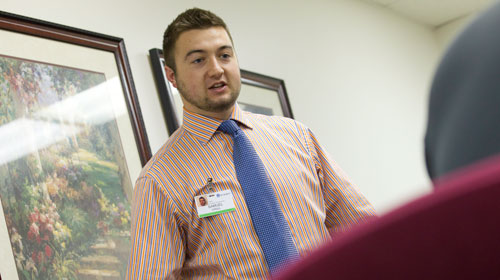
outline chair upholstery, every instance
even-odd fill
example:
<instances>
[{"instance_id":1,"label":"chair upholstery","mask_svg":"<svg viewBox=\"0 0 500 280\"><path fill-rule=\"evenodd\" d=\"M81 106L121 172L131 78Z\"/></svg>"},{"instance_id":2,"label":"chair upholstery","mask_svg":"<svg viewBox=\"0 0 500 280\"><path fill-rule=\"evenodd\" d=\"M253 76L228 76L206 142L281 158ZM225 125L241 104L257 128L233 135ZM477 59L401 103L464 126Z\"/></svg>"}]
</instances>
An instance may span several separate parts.
<instances>
[{"instance_id":1,"label":"chair upholstery","mask_svg":"<svg viewBox=\"0 0 500 280\"><path fill-rule=\"evenodd\" d=\"M406 279L500 279L500 155L458 171L438 181L439 187L434 193L424 196L389 213L366 223L341 236L283 272L276 279L284 280L307 279Z\"/></svg>"}]
</instances>

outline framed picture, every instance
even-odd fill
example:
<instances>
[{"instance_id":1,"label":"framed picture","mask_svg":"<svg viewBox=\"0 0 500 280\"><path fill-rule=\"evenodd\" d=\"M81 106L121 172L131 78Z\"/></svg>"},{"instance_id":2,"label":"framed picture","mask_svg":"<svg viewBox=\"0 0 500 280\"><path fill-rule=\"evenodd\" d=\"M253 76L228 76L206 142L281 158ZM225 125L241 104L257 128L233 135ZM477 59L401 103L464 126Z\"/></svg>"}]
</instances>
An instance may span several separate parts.
<instances>
[{"instance_id":1,"label":"framed picture","mask_svg":"<svg viewBox=\"0 0 500 280\"><path fill-rule=\"evenodd\" d=\"M128 62L123 39L95 33L12 14L0 12L0 120L0 247L0 274L5 279L124 279L130 248L130 202L132 190L132 178L136 178L151 154Z\"/></svg>"},{"instance_id":2,"label":"framed picture","mask_svg":"<svg viewBox=\"0 0 500 280\"><path fill-rule=\"evenodd\" d=\"M275 115L293 118L292 110L288 98L284 82L283 80L248 71L241 69L241 77L242 85L240 95L237 102L243 110L266 115ZM183 106L182 101L178 92L166 78L165 71L165 61L163 55L162 50L154 48L149 51L151 63L163 111L167 124L168 131L170 135L179 127L182 121Z\"/></svg>"}]
</instances>

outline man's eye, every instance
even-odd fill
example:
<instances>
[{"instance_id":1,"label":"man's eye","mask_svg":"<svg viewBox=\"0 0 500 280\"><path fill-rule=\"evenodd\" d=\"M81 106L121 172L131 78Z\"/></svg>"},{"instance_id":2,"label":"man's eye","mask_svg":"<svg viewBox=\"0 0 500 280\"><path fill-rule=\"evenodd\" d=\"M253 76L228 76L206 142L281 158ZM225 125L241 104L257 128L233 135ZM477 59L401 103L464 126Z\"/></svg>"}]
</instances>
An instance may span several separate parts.
<instances>
[{"instance_id":1,"label":"man's eye","mask_svg":"<svg viewBox=\"0 0 500 280\"><path fill-rule=\"evenodd\" d=\"M223 54L222 53L221 58L226 59L230 58L232 56L229 54Z\"/></svg>"},{"instance_id":2,"label":"man's eye","mask_svg":"<svg viewBox=\"0 0 500 280\"><path fill-rule=\"evenodd\" d=\"M201 63L203 60L202 58L198 58L198 59L193 60L192 63L195 64Z\"/></svg>"}]
</instances>

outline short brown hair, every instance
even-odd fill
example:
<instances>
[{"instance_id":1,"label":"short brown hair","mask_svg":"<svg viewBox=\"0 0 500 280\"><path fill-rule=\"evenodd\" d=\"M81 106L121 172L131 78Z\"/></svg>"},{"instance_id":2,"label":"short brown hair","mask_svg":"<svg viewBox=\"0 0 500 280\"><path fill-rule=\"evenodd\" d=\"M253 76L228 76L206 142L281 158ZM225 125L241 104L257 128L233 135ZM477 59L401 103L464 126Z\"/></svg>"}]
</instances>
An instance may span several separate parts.
<instances>
[{"instance_id":1,"label":"short brown hair","mask_svg":"<svg viewBox=\"0 0 500 280\"><path fill-rule=\"evenodd\" d=\"M232 43L232 38L228 29L224 21L219 17L210 11L197 8L192 8L178 15L176 19L168 26L164 34L163 41L163 52L166 64L169 67L175 71L175 67L174 52L175 44L180 35L184 32L195 29L206 29L212 27L224 27Z\"/></svg>"}]
</instances>

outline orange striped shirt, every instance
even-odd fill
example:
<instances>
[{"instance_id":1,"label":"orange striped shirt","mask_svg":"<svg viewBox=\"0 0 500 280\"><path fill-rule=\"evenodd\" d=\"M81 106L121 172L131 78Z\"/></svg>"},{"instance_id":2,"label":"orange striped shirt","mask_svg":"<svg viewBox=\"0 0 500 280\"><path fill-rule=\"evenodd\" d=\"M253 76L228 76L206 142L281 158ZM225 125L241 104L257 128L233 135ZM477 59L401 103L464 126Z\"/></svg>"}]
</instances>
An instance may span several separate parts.
<instances>
[{"instance_id":1,"label":"orange striped shirt","mask_svg":"<svg viewBox=\"0 0 500 280\"><path fill-rule=\"evenodd\" d=\"M242 190L235 173L232 157L232 137L216 130L222 121L191 113L185 110L183 124L168 140L143 169L135 185L132 212L132 247L127 279L265 279L268 274L267 266L245 202ZM242 129L254 146L265 166L290 229L299 253L304 255L331 238L330 233L344 231L358 221L374 214L372 206L349 181L322 148L310 130L302 124L289 118L264 116L241 111L237 103L231 117L243 124ZM207 178L213 178L213 191L231 190L237 210L199 219L194 197L208 192Z\"/></svg>"}]
</instances>

